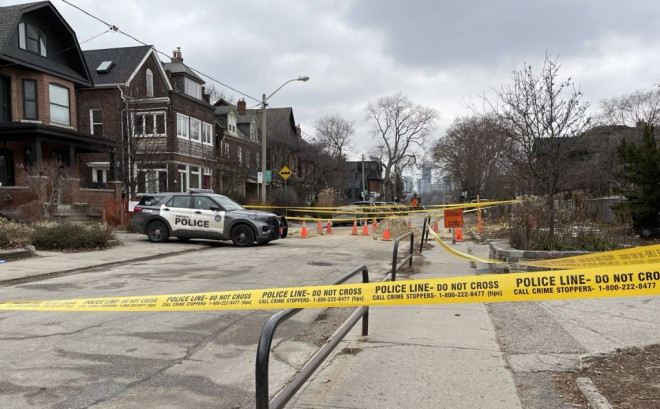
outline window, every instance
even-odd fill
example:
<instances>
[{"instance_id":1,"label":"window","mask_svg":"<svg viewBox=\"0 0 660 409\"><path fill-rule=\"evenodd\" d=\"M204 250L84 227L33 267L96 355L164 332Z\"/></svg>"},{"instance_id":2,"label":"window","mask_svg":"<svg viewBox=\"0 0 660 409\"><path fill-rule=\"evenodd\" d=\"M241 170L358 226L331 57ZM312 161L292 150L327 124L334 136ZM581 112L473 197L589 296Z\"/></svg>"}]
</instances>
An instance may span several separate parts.
<instances>
[{"instance_id":1,"label":"window","mask_svg":"<svg viewBox=\"0 0 660 409\"><path fill-rule=\"evenodd\" d=\"M202 94L201 90L202 86L198 83L190 79L191 78L184 77L184 93L190 96L198 99L202 99Z\"/></svg>"},{"instance_id":2,"label":"window","mask_svg":"<svg viewBox=\"0 0 660 409\"><path fill-rule=\"evenodd\" d=\"M69 96L69 88L54 84L49 84L50 112L50 121L53 122L66 125L70 125Z\"/></svg>"},{"instance_id":3,"label":"window","mask_svg":"<svg viewBox=\"0 0 660 409\"><path fill-rule=\"evenodd\" d=\"M211 175L212 175L211 170L209 167L203 167L203 171L202 188L205 189L210 189L212 180Z\"/></svg>"},{"instance_id":4,"label":"window","mask_svg":"<svg viewBox=\"0 0 660 409\"><path fill-rule=\"evenodd\" d=\"M224 147L224 153L227 158L231 157L230 156L230 146L229 144L225 142Z\"/></svg>"},{"instance_id":5,"label":"window","mask_svg":"<svg viewBox=\"0 0 660 409\"><path fill-rule=\"evenodd\" d=\"M218 207L218 205L213 201L209 198L205 196L194 196L193 199L193 208L203 210L211 210L211 207Z\"/></svg>"},{"instance_id":6,"label":"window","mask_svg":"<svg viewBox=\"0 0 660 409\"><path fill-rule=\"evenodd\" d=\"M179 181L179 191L182 192L186 192L188 189L188 165L184 164L182 164L178 165L179 178L178 183Z\"/></svg>"},{"instance_id":7,"label":"window","mask_svg":"<svg viewBox=\"0 0 660 409\"><path fill-rule=\"evenodd\" d=\"M229 117L228 115L228 131L235 134L236 132L236 118L234 115L230 115Z\"/></svg>"},{"instance_id":8,"label":"window","mask_svg":"<svg viewBox=\"0 0 660 409\"><path fill-rule=\"evenodd\" d=\"M36 80L23 80L23 97L24 119L38 119L37 102Z\"/></svg>"},{"instance_id":9,"label":"window","mask_svg":"<svg viewBox=\"0 0 660 409\"><path fill-rule=\"evenodd\" d=\"M154 96L153 85L153 73L150 69L146 69L146 96L148 97L152 97Z\"/></svg>"},{"instance_id":10,"label":"window","mask_svg":"<svg viewBox=\"0 0 660 409\"><path fill-rule=\"evenodd\" d=\"M136 136L165 136L166 132L165 112L146 112L142 113L133 113L134 123L133 134Z\"/></svg>"},{"instance_id":11,"label":"window","mask_svg":"<svg viewBox=\"0 0 660 409\"><path fill-rule=\"evenodd\" d=\"M242 147L239 146L237 149L237 155L238 165L241 166L242 166L243 163L242 158Z\"/></svg>"},{"instance_id":12,"label":"window","mask_svg":"<svg viewBox=\"0 0 660 409\"><path fill-rule=\"evenodd\" d=\"M257 167L258 168L260 168L261 164L260 166L260 154L258 153L255 154L255 159Z\"/></svg>"},{"instance_id":13,"label":"window","mask_svg":"<svg viewBox=\"0 0 660 409\"><path fill-rule=\"evenodd\" d=\"M246 167L250 168L250 152L248 151L246 151L245 158L245 163Z\"/></svg>"},{"instance_id":14,"label":"window","mask_svg":"<svg viewBox=\"0 0 660 409\"><path fill-rule=\"evenodd\" d=\"M162 163L136 163L137 173L137 187L138 193L153 193L166 192L168 191L167 182L167 172L166 165Z\"/></svg>"},{"instance_id":15,"label":"window","mask_svg":"<svg viewBox=\"0 0 660 409\"><path fill-rule=\"evenodd\" d=\"M40 55L44 57L47 57L46 41L46 37L44 33L34 25L24 22L19 24L19 46L20 48Z\"/></svg>"},{"instance_id":16,"label":"window","mask_svg":"<svg viewBox=\"0 0 660 409\"><path fill-rule=\"evenodd\" d=\"M197 120L198 119L191 118L190 121L190 139L198 142L200 141L201 125L201 121Z\"/></svg>"},{"instance_id":17,"label":"window","mask_svg":"<svg viewBox=\"0 0 660 409\"><path fill-rule=\"evenodd\" d=\"M187 196L174 196L165 204L169 207L180 208L189 208L190 206L190 196L185 195Z\"/></svg>"},{"instance_id":18,"label":"window","mask_svg":"<svg viewBox=\"0 0 660 409\"><path fill-rule=\"evenodd\" d=\"M189 117L185 116L186 115L177 114L177 136L181 138L188 139L189 133Z\"/></svg>"},{"instance_id":19,"label":"window","mask_svg":"<svg viewBox=\"0 0 660 409\"><path fill-rule=\"evenodd\" d=\"M202 137L202 141L204 144L213 145L212 136L212 125L207 123L203 123Z\"/></svg>"},{"instance_id":20,"label":"window","mask_svg":"<svg viewBox=\"0 0 660 409\"><path fill-rule=\"evenodd\" d=\"M98 109L90 109L90 134L98 136L103 136L103 114L102 110Z\"/></svg>"},{"instance_id":21,"label":"window","mask_svg":"<svg viewBox=\"0 0 660 409\"><path fill-rule=\"evenodd\" d=\"M190 189L199 189L201 185L201 176L200 167L195 165L191 165L190 168L190 172L189 185Z\"/></svg>"}]
</instances>

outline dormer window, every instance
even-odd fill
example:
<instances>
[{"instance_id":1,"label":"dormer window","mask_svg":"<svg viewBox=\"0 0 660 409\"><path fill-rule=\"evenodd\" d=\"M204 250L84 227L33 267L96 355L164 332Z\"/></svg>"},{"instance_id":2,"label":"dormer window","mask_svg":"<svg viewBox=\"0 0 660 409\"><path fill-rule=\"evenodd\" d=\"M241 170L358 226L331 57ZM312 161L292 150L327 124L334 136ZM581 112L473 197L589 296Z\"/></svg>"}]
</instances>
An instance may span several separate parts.
<instances>
[{"instance_id":1,"label":"dormer window","mask_svg":"<svg viewBox=\"0 0 660 409\"><path fill-rule=\"evenodd\" d=\"M154 95L153 82L153 73L150 69L146 69L146 93L147 97L153 97Z\"/></svg>"},{"instance_id":2,"label":"dormer window","mask_svg":"<svg viewBox=\"0 0 660 409\"><path fill-rule=\"evenodd\" d=\"M188 95L197 99L202 99L202 85L194 81L189 78L185 77L184 80L184 93Z\"/></svg>"},{"instance_id":3,"label":"dormer window","mask_svg":"<svg viewBox=\"0 0 660 409\"><path fill-rule=\"evenodd\" d=\"M23 22L19 24L19 46L20 48L40 55L44 57L47 57L46 38L44 33L34 25Z\"/></svg>"}]
</instances>

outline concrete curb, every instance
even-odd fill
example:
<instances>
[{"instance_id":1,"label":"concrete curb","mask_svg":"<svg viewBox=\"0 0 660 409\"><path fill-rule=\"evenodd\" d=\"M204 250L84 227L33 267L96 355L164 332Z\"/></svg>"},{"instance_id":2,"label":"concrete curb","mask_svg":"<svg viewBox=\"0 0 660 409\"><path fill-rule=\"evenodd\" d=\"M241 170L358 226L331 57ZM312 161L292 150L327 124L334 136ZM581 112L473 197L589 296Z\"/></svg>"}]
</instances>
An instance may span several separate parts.
<instances>
[{"instance_id":1,"label":"concrete curb","mask_svg":"<svg viewBox=\"0 0 660 409\"><path fill-rule=\"evenodd\" d=\"M590 378L586 378L577 378L576 383L578 387L590 404L594 409L612 409L612 407L605 397L600 393Z\"/></svg>"}]
</instances>

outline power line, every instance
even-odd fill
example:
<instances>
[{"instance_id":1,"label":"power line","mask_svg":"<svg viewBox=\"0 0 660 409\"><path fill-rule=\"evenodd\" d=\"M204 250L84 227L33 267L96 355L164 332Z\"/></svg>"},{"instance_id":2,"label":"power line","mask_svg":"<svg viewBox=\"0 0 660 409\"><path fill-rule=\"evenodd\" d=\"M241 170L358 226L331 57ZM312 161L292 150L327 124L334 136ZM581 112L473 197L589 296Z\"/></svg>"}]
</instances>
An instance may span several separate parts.
<instances>
[{"instance_id":1,"label":"power line","mask_svg":"<svg viewBox=\"0 0 660 409\"><path fill-rule=\"evenodd\" d=\"M92 14L73 4L66 0L61 0L65 3L75 8L94 19L102 23L108 27L108 30L100 34L85 41L86 42L110 31L118 32L143 45L152 47L157 53L167 58L171 58L169 55L159 50L152 45L148 44L133 36L121 30L115 25L111 24ZM228 85L192 67L188 66L187 67L199 75L219 84L243 96L253 100L261 104L261 100L251 96ZM314 138L301 129L301 133L313 140ZM272 111L278 115L283 115L276 111Z\"/></svg>"},{"instance_id":2,"label":"power line","mask_svg":"<svg viewBox=\"0 0 660 409\"><path fill-rule=\"evenodd\" d=\"M137 42L143 45L152 47L158 54L160 54L166 58L171 58L169 55L159 50L152 45L148 44L129 34L121 30L116 26L109 23L96 16L73 4L66 0L61 0L65 3L77 9L85 14L107 26L110 31L114 31L120 33ZM249 95L226 84L198 70L188 66L188 68L195 72L195 73L221 85L243 96L259 102L260 100Z\"/></svg>"}]
</instances>

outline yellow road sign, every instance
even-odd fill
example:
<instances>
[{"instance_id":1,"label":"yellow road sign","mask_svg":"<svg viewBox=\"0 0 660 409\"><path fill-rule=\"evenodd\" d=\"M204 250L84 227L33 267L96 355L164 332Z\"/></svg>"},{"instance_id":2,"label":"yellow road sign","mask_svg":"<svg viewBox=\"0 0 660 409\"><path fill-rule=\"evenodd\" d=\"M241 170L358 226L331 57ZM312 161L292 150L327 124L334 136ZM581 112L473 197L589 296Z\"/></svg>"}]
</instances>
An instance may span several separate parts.
<instances>
[{"instance_id":1,"label":"yellow road sign","mask_svg":"<svg viewBox=\"0 0 660 409\"><path fill-rule=\"evenodd\" d=\"M283 166L279 172L279 175L285 180L286 180L290 177L292 173L290 169L286 166Z\"/></svg>"}]
</instances>

